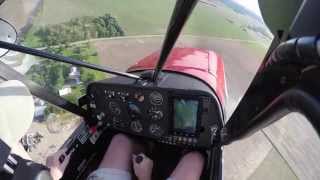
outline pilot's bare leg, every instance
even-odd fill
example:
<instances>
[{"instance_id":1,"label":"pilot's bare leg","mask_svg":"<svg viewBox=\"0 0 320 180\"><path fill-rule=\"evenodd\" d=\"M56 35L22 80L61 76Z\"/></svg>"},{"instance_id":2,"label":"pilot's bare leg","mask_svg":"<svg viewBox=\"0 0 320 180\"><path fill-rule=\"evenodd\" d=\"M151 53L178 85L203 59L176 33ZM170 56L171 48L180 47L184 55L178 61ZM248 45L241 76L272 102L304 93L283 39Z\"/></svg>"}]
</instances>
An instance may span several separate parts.
<instances>
[{"instance_id":1,"label":"pilot's bare leg","mask_svg":"<svg viewBox=\"0 0 320 180\"><path fill-rule=\"evenodd\" d=\"M132 164L132 155L138 153L140 153L142 148L138 145L133 142L130 138L125 135L121 134L116 134L113 138L105 154L103 159L100 164L100 168L107 168L118 169L128 171L130 172Z\"/></svg>"},{"instance_id":2,"label":"pilot's bare leg","mask_svg":"<svg viewBox=\"0 0 320 180\"><path fill-rule=\"evenodd\" d=\"M175 169L171 175L169 179L171 178L175 180L199 180L203 169L204 163L204 157L198 152L190 152L182 157L182 158Z\"/></svg>"}]
</instances>

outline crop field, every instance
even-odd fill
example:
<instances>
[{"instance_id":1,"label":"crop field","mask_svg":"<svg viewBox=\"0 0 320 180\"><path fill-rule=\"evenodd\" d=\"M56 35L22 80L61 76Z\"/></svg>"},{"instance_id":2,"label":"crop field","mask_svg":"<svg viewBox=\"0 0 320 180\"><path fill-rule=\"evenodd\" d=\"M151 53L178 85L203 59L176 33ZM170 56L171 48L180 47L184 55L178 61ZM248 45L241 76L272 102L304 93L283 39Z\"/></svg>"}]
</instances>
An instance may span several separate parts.
<instances>
[{"instance_id":1,"label":"crop field","mask_svg":"<svg viewBox=\"0 0 320 180\"><path fill-rule=\"evenodd\" d=\"M91 16L96 17L108 13L117 19L121 26L124 30L126 35L143 35L164 34L172 12L175 2L174 0L121 0L117 1L111 0L96 1L78 0L56 0L54 1L44 1L40 11L34 22L33 28L50 24L58 24L69 20L76 17L87 16ZM252 38L246 31L241 30L240 26L245 24L244 22L249 18L236 13L221 3L217 2L215 6L202 3L198 3L193 13L184 30L184 33L189 34L205 36L224 37L247 40Z\"/></svg>"}]
</instances>

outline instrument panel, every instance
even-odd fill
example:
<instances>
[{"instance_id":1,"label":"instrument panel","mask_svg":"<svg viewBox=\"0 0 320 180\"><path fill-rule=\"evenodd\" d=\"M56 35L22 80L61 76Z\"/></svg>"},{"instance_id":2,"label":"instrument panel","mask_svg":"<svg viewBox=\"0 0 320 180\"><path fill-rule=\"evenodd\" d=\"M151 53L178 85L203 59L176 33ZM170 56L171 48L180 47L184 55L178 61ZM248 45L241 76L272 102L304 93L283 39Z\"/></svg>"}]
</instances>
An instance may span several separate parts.
<instances>
[{"instance_id":1,"label":"instrument panel","mask_svg":"<svg viewBox=\"0 0 320 180\"><path fill-rule=\"evenodd\" d=\"M202 147L207 148L211 147L214 142L221 118L219 106L216 98L206 92L195 90L188 90L154 87L150 87L135 85L129 85L100 82L96 82L89 85L87 89L88 106L88 110L91 115L91 122L98 128L107 128L133 135L141 136L156 140L157 142L179 146Z\"/></svg>"}]
</instances>

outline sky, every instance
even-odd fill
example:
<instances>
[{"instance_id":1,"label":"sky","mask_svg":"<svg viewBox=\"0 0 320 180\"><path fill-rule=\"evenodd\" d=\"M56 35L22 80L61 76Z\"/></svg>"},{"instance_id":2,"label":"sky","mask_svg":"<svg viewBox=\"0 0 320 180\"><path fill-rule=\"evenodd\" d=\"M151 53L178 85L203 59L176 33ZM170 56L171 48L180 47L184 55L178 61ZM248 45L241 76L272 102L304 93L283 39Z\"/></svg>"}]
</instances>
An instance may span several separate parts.
<instances>
[{"instance_id":1,"label":"sky","mask_svg":"<svg viewBox=\"0 0 320 180\"><path fill-rule=\"evenodd\" d=\"M258 0L234 0L234 1L239 3L240 4L244 6L250 10L251 10L257 14L261 16L260 9L259 10Z\"/></svg>"}]
</instances>

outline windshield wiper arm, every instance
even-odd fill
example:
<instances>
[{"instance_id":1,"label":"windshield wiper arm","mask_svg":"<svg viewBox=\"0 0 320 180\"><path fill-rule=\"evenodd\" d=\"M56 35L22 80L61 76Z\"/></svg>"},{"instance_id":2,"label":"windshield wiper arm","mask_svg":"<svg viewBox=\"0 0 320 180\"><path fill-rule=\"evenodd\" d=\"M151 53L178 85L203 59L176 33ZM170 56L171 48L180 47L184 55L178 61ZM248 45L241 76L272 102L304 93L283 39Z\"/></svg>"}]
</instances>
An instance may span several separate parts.
<instances>
[{"instance_id":1,"label":"windshield wiper arm","mask_svg":"<svg viewBox=\"0 0 320 180\"><path fill-rule=\"evenodd\" d=\"M152 79L155 82L157 79L158 75L165 63L167 59L167 58L171 51L183 27L198 1L199 0L177 0L176 3L175 7L168 26L166 35L162 48L159 59L154 72Z\"/></svg>"},{"instance_id":2,"label":"windshield wiper arm","mask_svg":"<svg viewBox=\"0 0 320 180\"><path fill-rule=\"evenodd\" d=\"M4 41L0 41L0 48L6 49L10 50L24 53L44 58L48 58L47 59L70 64L88 68L91 69L107 73L125 77L135 79L140 79L140 77L136 75L128 73L116 71L109 68L104 67L97 65L78 60L68 57L51 53L44 51L26 47L19 45L14 44L5 42Z\"/></svg>"}]
</instances>

